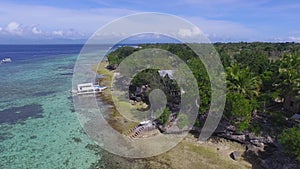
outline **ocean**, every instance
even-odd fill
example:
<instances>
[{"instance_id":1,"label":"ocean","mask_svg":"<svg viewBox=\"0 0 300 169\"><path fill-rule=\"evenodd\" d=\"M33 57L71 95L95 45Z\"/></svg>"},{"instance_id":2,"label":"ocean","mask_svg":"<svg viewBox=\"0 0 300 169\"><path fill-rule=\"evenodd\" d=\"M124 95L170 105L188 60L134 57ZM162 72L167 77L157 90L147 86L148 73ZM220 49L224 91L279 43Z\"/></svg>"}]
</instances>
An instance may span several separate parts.
<instances>
[{"instance_id":1,"label":"ocean","mask_svg":"<svg viewBox=\"0 0 300 169\"><path fill-rule=\"evenodd\" d=\"M78 120L72 104L72 97L70 92L72 83L73 66L83 45L0 45L0 58L9 57L13 60L11 63L0 64L0 169L37 168L49 169L60 168L78 168L82 169L87 168L102 157L98 154L87 148L89 144L95 144L85 133Z\"/></svg>"}]
</instances>

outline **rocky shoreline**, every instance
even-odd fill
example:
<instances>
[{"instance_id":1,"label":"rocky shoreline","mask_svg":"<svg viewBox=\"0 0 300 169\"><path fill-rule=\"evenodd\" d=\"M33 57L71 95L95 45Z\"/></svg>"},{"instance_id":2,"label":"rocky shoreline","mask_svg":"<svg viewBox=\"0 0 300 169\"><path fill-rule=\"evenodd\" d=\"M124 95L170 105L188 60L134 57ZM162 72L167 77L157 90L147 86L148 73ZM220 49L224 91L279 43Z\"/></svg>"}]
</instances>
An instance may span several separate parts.
<instances>
[{"instance_id":1,"label":"rocky shoreline","mask_svg":"<svg viewBox=\"0 0 300 169\"><path fill-rule=\"evenodd\" d=\"M263 133L258 136L251 132L239 132L235 127L231 125L223 119L214 133L213 136L212 142L218 142L218 140L224 139L230 142L234 142L243 146L245 150L233 150L227 154L227 158L232 158L233 160L238 161L242 158L252 164L252 168L256 169L267 169L271 168L290 169L296 169L300 167L299 163L296 159L289 156L284 153L283 149L279 143L276 137L273 137L269 134ZM114 165L123 166L131 166L132 168L133 163L138 163L142 166L147 166L150 168L148 159L138 161L129 159L125 159L121 157L114 157L116 158L111 158ZM135 87L135 91L131 91L130 96L133 102L142 101L143 95L140 90ZM113 74L112 70L107 69L106 70L107 62L104 70L107 71L105 76L111 76L106 79L102 79L99 83L103 83L106 85L110 85L112 78ZM112 111L113 109L113 101L108 97L109 93L105 93L101 96L105 104L112 105ZM118 115L113 115L110 121L114 121L110 125L116 125L116 119L118 119ZM194 127L190 132L194 134L200 132L201 128ZM170 165L161 164L161 167L171 168ZM267 118L257 115L257 119L258 119ZM114 160L122 162L116 162L120 164L120 165L114 163ZM197 140L193 140L195 144L198 144ZM102 71L98 71L98 73L103 73L103 69ZM173 105L175 110L177 105ZM121 163L129 163L125 165ZM267 119L263 120L267 122ZM103 159L99 164L103 162Z\"/></svg>"},{"instance_id":2,"label":"rocky shoreline","mask_svg":"<svg viewBox=\"0 0 300 169\"><path fill-rule=\"evenodd\" d=\"M246 150L243 155L248 161L252 163L253 167L258 169L262 168L267 169L271 168L274 169L300 169L300 163L296 159L296 158L286 154L282 146L279 142L276 136L270 134L270 129L265 125L262 134L257 135L252 132L239 132L235 127L231 125L223 119L217 128L213 135L217 137L221 138L242 144ZM264 116L258 114L256 117L258 119L251 119L254 121L260 119L266 118L262 121L267 121L267 117L262 117Z\"/></svg>"}]
</instances>

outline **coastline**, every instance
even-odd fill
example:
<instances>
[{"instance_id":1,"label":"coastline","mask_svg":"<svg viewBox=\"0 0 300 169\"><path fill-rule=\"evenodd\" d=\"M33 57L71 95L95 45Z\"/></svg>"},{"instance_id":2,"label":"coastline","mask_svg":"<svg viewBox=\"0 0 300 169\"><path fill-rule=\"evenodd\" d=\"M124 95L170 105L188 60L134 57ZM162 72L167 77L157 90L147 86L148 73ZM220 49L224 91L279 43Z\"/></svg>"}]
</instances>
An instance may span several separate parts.
<instances>
[{"instance_id":1,"label":"coastline","mask_svg":"<svg viewBox=\"0 0 300 169\"><path fill-rule=\"evenodd\" d=\"M101 92L99 96L101 99L103 103L105 103L108 107L107 111L104 113L106 114L108 118L107 119L109 123L113 128L119 132L124 134L125 133L130 129L139 124L134 122L129 121L120 114L117 109L115 105L116 102L120 103L124 105L129 109L133 108L131 104L130 103L122 102L117 100L117 97L112 97L112 94L111 85L114 79L114 71L111 71L105 68L108 64L108 61L104 61L99 64L99 65L98 69L94 67L94 71L95 69L99 75L100 74L104 76L103 78L99 79L99 84L103 86L107 86L107 89Z\"/></svg>"},{"instance_id":2,"label":"coastline","mask_svg":"<svg viewBox=\"0 0 300 169\"><path fill-rule=\"evenodd\" d=\"M94 149L95 152L100 151L103 153L103 158L91 166L91 168L97 168L102 167L107 168L132 168L136 167L139 168L143 167L152 168L197 168L202 165L206 168L251 168L251 164L241 157L240 159L236 161L231 158L230 154L235 151L239 151L242 155L246 151L245 147L241 144L223 139L214 138L202 143L198 142L197 138L191 134L187 134L189 135L179 144L167 152L157 156L143 159L130 159L111 154L98 148ZM121 133L128 131L131 128L137 125L137 123L130 123L119 113L114 104L116 98L112 98L111 84L114 79L114 71L107 70L106 67L109 62L105 61L100 63L98 69L94 68L98 74L102 74L104 78L99 79L99 84L109 87L108 89L103 91L99 96L103 102L105 104L109 107L107 111L109 124L116 130Z\"/></svg>"}]
</instances>

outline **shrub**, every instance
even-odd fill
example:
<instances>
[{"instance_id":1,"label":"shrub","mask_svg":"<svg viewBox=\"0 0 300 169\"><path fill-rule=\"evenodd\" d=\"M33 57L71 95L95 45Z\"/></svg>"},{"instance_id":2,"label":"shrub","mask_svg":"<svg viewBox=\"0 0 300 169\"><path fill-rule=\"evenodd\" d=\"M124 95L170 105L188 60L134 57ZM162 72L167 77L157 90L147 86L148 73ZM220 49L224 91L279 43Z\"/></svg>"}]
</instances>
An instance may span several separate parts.
<instances>
[{"instance_id":1,"label":"shrub","mask_svg":"<svg viewBox=\"0 0 300 169\"><path fill-rule=\"evenodd\" d=\"M300 161L300 125L296 126L298 127L294 127L290 129L286 130L280 135L279 140L282 145L286 148L287 153L291 154L296 156L299 161Z\"/></svg>"},{"instance_id":2,"label":"shrub","mask_svg":"<svg viewBox=\"0 0 300 169\"><path fill-rule=\"evenodd\" d=\"M171 112L169 108L165 108L163 112L157 119L157 120L160 124L164 124L168 121L171 114Z\"/></svg>"}]
</instances>

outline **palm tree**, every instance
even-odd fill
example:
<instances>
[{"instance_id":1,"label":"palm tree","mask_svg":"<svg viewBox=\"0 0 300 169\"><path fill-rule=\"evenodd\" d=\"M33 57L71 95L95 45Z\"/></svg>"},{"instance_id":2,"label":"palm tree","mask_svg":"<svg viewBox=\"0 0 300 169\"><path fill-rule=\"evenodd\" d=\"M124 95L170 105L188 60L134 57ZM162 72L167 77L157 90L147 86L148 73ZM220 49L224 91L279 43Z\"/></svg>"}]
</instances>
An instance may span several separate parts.
<instances>
[{"instance_id":1,"label":"palm tree","mask_svg":"<svg viewBox=\"0 0 300 169\"><path fill-rule=\"evenodd\" d=\"M246 130L250 125L250 118L251 120L253 110L258 107L256 96L260 95L260 90L262 83L260 77L255 75L250 71L249 67L244 67L244 68L237 64L234 64L226 69L227 81L227 95L226 106L225 110L231 122L234 122L240 130Z\"/></svg>"},{"instance_id":2,"label":"palm tree","mask_svg":"<svg viewBox=\"0 0 300 169\"><path fill-rule=\"evenodd\" d=\"M229 92L232 92L241 94L245 97L249 99L251 99L254 97L259 95L260 90L262 83L262 82L259 76L255 76L250 70L249 67L243 68L241 67L237 64L233 64L232 66L227 68L226 70L227 74L227 82L228 88L227 88Z\"/></svg>"},{"instance_id":3,"label":"palm tree","mask_svg":"<svg viewBox=\"0 0 300 169\"><path fill-rule=\"evenodd\" d=\"M296 54L290 54L286 55L280 60L279 71L279 80L278 87L282 90L281 92L283 96L285 96L290 92L294 93L298 96L300 96L300 53Z\"/></svg>"}]
</instances>

